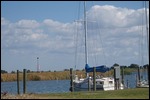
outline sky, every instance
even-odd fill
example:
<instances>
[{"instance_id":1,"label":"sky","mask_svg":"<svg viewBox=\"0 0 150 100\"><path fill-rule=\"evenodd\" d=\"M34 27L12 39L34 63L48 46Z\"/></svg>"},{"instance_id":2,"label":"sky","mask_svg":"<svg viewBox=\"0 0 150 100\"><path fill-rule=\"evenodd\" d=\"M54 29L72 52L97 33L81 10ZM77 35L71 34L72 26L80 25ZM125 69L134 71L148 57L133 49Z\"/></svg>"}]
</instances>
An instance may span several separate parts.
<instances>
[{"instance_id":1,"label":"sky","mask_svg":"<svg viewBox=\"0 0 150 100\"><path fill-rule=\"evenodd\" d=\"M83 2L75 1L1 1L1 69L9 72L19 70L28 69L32 71L37 71L37 62L39 63L40 71L55 71L53 70L59 71L72 68L75 69L84 69L85 63L84 47L83 16ZM99 65L105 65L109 67L116 63L120 65L124 65L128 66L131 64L138 64L140 65L148 63L148 58L147 39L145 19L145 14L143 6L143 1L101 1L89 2L89 0L86 4L87 6L86 11L88 22L87 45L88 43L88 62L91 67ZM149 21L149 13L148 14L148 23ZM149 11L149 4L147 10ZM37 57L39 57L38 61L37 61ZM75 20L79 20L78 22Z\"/></svg>"}]
</instances>

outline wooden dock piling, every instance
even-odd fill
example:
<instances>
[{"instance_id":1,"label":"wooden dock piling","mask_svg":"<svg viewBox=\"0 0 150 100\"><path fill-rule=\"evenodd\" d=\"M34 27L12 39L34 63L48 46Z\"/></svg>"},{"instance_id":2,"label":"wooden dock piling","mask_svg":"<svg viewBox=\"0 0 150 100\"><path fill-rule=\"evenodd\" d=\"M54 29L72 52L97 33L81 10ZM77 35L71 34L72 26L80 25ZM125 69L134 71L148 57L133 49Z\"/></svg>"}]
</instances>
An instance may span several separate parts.
<instances>
[{"instance_id":1,"label":"wooden dock piling","mask_svg":"<svg viewBox=\"0 0 150 100\"><path fill-rule=\"evenodd\" d=\"M140 69L140 67L138 67L138 83L142 82L141 81Z\"/></svg>"},{"instance_id":2,"label":"wooden dock piling","mask_svg":"<svg viewBox=\"0 0 150 100\"><path fill-rule=\"evenodd\" d=\"M88 91L92 90L91 89L90 82L90 77L88 77Z\"/></svg>"},{"instance_id":3,"label":"wooden dock piling","mask_svg":"<svg viewBox=\"0 0 150 100\"><path fill-rule=\"evenodd\" d=\"M19 70L17 70L17 93L20 94L20 90L19 81Z\"/></svg>"},{"instance_id":4,"label":"wooden dock piling","mask_svg":"<svg viewBox=\"0 0 150 100\"><path fill-rule=\"evenodd\" d=\"M121 71L122 75L121 74L122 77L122 83L124 86L124 67L122 67L121 69L122 73Z\"/></svg>"},{"instance_id":5,"label":"wooden dock piling","mask_svg":"<svg viewBox=\"0 0 150 100\"><path fill-rule=\"evenodd\" d=\"M93 72L93 91L96 91L96 67L92 68L94 69Z\"/></svg>"},{"instance_id":6,"label":"wooden dock piling","mask_svg":"<svg viewBox=\"0 0 150 100\"><path fill-rule=\"evenodd\" d=\"M25 95L26 91L26 69L23 69L23 92Z\"/></svg>"},{"instance_id":7,"label":"wooden dock piling","mask_svg":"<svg viewBox=\"0 0 150 100\"><path fill-rule=\"evenodd\" d=\"M148 85L149 83L149 64L147 67L147 73Z\"/></svg>"},{"instance_id":8,"label":"wooden dock piling","mask_svg":"<svg viewBox=\"0 0 150 100\"><path fill-rule=\"evenodd\" d=\"M114 86L115 90L121 89L120 88L120 66L114 66L114 79L115 85Z\"/></svg>"},{"instance_id":9,"label":"wooden dock piling","mask_svg":"<svg viewBox=\"0 0 150 100\"><path fill-rule=\"evenodd\" d=\"M70 68L70 81L71 79L70 84L70 91L73 92L74 92L73 79L73 70L74 69Z\"/></svg>"},{"instance_id":10,"label":"wooden dock piling","mask_svg":"<svg viewBox=\"0 0 150 100\"><path fill-rule=\"evenodd\" d=\"M129 83L127 79L127 90L129 87Z\"/></svg>"}]
</instances>

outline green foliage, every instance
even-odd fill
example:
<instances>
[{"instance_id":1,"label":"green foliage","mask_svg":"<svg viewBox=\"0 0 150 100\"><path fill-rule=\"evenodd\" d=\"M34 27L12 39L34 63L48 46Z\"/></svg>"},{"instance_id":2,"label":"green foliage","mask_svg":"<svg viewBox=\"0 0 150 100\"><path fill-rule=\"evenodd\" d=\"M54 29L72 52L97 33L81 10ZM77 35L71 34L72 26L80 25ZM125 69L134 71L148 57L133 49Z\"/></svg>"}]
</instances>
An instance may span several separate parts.
<instances>
[{"instance_id":1,"label":"green foliage","mask_svg":"<svg viewBox=\"0 0 150 100\"><path fill-rule=\"evenodd\" d=\"M137 64L132 64L128 67L131 68L138 68L140 66Z\"/></svg>"},{"instance_id":2,"label":"green foliage","mask_svg":"<svg viewBox=\"0 0 150 100\"><path fill-rule=\"evenodd\" d=\"M15 71L10 72L13 73L15 73Z\"/></svg>"},{"instance_id":3,"label":"green foliage","mask_svg":"<svg viewBox=\"0 0 150 100\"><path fill-rule=\"evenodd\" d=\"M2 77L1 80L2 83L4 81Z\"/></svg>"},{"instance_id":4,"label":"green foliage","mask_svg":"<svg viewBox=\"0 0 150 100\"><path fill-rule=\"evenodd\" d=\"M69 69L64 69L64 71L69 71Z\"/></svg>"},{"instance_id":5,"label":"green foliage","mask_svg":"<svg viewBox=\"0 0 150 100\"><path fill-rule=\"evenodd\" d=\"M116 63L112 66L118 66L120 65Z\"/></svg>"},{"instance_id":6,"label":"green foliage","mask_svg":"<svg viewBox=\"0 0 150 100\"><path fill-rule=\"evenodd\" d=\"M4 73L9 73L7 71L3 70L1 70L2 75Z\"/></svg>"},{"instance_id":7,"label":"green foliage","mask_svg":"<svg viewBox=\"0 0 150 100\"><path fill-rule=\"evenodd\" d=\"M146 68L144 69L149 68L149 65L147 64L142 67Z\"/></svg>"},{"instance_id":8,"label":"green foliage","mask_svg":"<svg viewBox=\"0 0 150 100\"><path fill-rule=\"evenodd\" d=\"M32 71L28 70L27 69L27 73L30 73Z\"/></svg>"},{"instance_id":9,"label":"green foliage","mask_svg":"<svg viewBox=\"0 0 150 100\"><path fill-rule=\"evenodd\" d=\"M37 75L34 75L32 80L34 81L38 81L41 80L41 77Z\"/></svg>"}]
</instances>

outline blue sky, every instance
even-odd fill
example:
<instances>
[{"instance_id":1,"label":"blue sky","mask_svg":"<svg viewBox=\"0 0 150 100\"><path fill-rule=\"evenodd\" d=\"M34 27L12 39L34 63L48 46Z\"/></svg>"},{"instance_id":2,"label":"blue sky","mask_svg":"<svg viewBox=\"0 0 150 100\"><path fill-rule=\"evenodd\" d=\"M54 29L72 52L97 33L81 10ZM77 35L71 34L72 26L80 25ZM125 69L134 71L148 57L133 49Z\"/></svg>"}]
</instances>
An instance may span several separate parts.
<instances>
[{"instance_id":1,"label":"blue sky","mask_svg":"<svg viewBox=\"0 0 150 100\"><path fill-rule=\"evenodd\" d=\"M2 8L2 16L9 20L10 20L13 22L23 19L32 19L36 20L41 21L48 18L62 22L70 22L76 18L77 16L77 9L79 2L83 3L80 1L3 1L1 2ZM123 7L134 9L138 9L142 7L142 5L141 1L116 1L94 1L96 2L92 1L94 2L89 2L88 8L90 5L90 8L93 4L104 5L113 5L117 7ZM81 5L83 5L82 3Z\"/></svg>"},{"instance_id":2,"label":"blue sky","mask_svg":"<svg viewBox=\"0 0 150 100\"><path fill-rule=\"evenodd\" d=\"M68 69L75 66L75 51L74 39L75 35L74 30L75 25L74 20L77 20L78 14L79 1L2 1L1 4L1 37L1 69L9 71L15 70L23 70L24 68L36 71L37 62L37 58L39 56L40 70L59 70ZM129 65L133 63L141 64L139 57L141 54L137 42L139 42L139 34L135 34L142 30L137 27L141 27L142 17L143 1L97 1L95 2L88 2L87 5L88 18L93 20L95 18L94 14L98 16L98 22L100 22L101 32L103 39L103 43L105 54L106 61L103 61L103 57L97 60L101 60L101 64L105 64L111 66L115 63L122 65ZM83 57L82 52L79 58L81 60L76 63L80 63L76 69L84 69L84 60L82 64ZM147 57L147 53L145 49L144 54L144 63L148 63ZM94 52L101 52L102 48L100 47ZM82 19L83 12L80 12L80 19ZM94 35L90 34L88 35L94 38ZM147 47L145 41L143 47ZM98 53L94 55L100 56L101 54ZM81 7L83 4L81 1ZM96 11L99 14L95 14ZM120 41L118 43L114 41ZM111 48L112 51L110 55ZM148 15L149 18L149 12Z\"/></svg>"}]
</instances>

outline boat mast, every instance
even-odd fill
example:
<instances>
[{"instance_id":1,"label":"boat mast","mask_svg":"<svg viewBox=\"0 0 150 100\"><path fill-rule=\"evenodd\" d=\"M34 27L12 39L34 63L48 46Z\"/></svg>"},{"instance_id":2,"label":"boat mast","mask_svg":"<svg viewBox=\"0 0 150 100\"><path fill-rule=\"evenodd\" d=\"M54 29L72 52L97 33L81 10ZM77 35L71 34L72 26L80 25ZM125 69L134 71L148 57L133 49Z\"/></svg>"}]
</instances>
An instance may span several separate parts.
<instances>
[{"instance_id":1,"label":"boat mast","mask_svg":"<svg viewBox=\"0 0 150 100\"><path fill-rule=\"evenodd\" d=\"M88 64L88 57L87 44L87 22L86 9L86 1L84 1L84 22L85 36L85 64ZM87 78L89 75L87 72L86 74Z\"/></svg>"},{"instance_id":2,"label":"boat mast","mask_svg":"<svg viewBox=\"0 0 150 100\"><path fill-rule=\"evenodd\" d=\"M149 38L148 40L149 36L148 32L149 34L148 30L148 26L147 13L147 5L145 0L145 15L146 19L145 17L146 21L146 26L147 38L148 51L148 62L149 60Z\"/></svg>"},{"instance_id":3,"label":"boat mast","mask_svg":"<svg viewBox=\"0 0 150 100\"><path fill-rule=\"evenodd\" d=\"M147 40L148 52L148 65L149 65L149 33L148 26L147 13L147 5L145 0L145 11L146 23L146 28L147 36ZM148 78L148 85L149 83L149 68L147 68ZM148 67L149 67L149 66L148 66Z\"/></svg>"}]
</instances>

